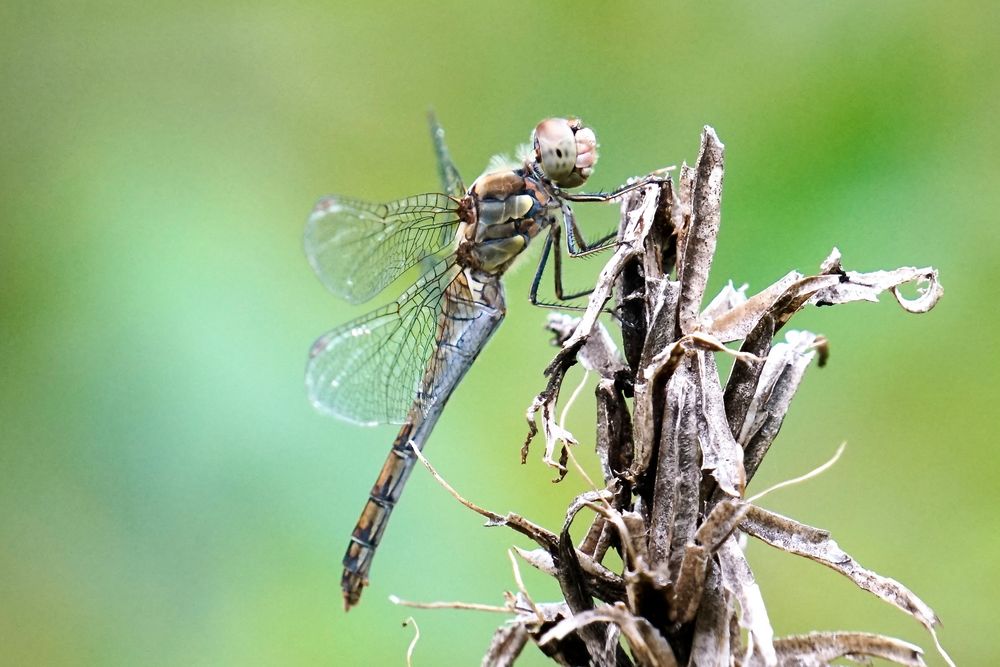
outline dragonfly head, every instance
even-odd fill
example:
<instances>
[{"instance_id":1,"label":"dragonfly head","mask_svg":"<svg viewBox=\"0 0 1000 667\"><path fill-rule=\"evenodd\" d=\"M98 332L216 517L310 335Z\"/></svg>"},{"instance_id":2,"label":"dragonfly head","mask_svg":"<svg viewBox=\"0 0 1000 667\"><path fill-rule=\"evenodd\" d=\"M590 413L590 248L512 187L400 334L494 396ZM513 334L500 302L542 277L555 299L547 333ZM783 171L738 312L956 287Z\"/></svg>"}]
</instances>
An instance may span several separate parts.
<instances>
[{"instance_id":1,"label":"dragonfly head","mask_svg":"<svg viewBox=\"0 0 1000 667\"><path fill-rule=\"evenodd\" d=\"M558 186L565 188L574 188L583 184L592 173L597 160L597 141L594 132L578 119L550 118L539 123L533 132L532 141L534 152L533 158L540 167L545 176Z\"/></svg>"}]
</instances>

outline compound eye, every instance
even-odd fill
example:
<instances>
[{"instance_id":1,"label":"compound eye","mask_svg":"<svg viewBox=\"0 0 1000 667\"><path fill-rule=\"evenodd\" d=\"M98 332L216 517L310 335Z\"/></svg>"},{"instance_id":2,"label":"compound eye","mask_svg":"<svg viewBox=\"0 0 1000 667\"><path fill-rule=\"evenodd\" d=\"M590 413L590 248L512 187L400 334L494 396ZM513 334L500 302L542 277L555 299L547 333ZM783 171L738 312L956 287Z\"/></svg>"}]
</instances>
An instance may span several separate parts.
<instances>
[{"instance_id":1,"label":"compound eye","mask_svg":"<svg viewBox=\"0 0 1000 667\"><path fill-rule=\"evenodd\" d=\"M571 188L583 184L592 173L597 159L597 143L595 134L577 119L551 118L543 121L537 125L533 134L535 157L544 174L558 186Z\"/></svg>"}]
</instances>

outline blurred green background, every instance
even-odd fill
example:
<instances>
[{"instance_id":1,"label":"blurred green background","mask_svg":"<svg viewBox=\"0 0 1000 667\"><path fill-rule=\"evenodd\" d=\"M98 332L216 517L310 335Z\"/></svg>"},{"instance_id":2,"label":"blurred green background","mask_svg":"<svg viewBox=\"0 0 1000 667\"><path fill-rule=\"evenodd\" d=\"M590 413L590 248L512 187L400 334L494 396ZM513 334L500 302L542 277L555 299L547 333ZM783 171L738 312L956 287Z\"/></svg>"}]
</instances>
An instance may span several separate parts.
<instances>
[{"instance_id":1,"label":"blurred green background","mask_svg":"<svg viewBox=\"0 0 1000 667\"><path fill-rule=\"evenodd\" d=\"M926 316L907 315L890 300L807 312L794 322L831 338L831 365L811 370L754 488L806 472L848 441L842 462L821 478L768 497L765 506L828 529L861 563L908 585L941 615L943 641L962 665L998 663L995 602L1000 584L995 438L998 243L998 5L994 3L489 3L251 3L5 2L0 10L0 366L0 662L13 665L223 665L402 664L413 630L400 624L412 611L387 603L390 592L410 599L498 602L514 585L505 549L526 542L505 529L485 529L419 469L394 517L361 607L344 615L339 593L340 559L351 528L394 434L393 428L359 429L313 413L301 381L306 353L315 336L365 309L349 307L324 291L303 257L300 238L306 215L317 196L334 191L379 201L438 188L424 111L436 107L458 166L470 182L494 152L510 150L546 115L579 114L599 133L603 154L591 188L612 188L633 174L695 158L701 125L712 124L727 145L726 204L712 290L731 278L759 289L793 268L812 271L836 244L852 270L935 265L947 291L939 307ZM546 315L525 301L532 270L524 266L508 278L510 316L452 401L426 453L448 479L478 503L557 527L567 500L585 486L577 475L555 486L536 449L528 466L519 465L524 409L543 381L540 371L553 352L540 328ZM934 649L917 623L819 566L752 544L749 552L778 635L821 629L869 630L895 635ZM418 610L417 665L477 664L501 615ZM591 469L592 412L584 399L569 419ZM586 228L602 231L616 222L612 209L582 213ZM557 591L543 576L524 571L536 599L552 599ZM600 260L577 266L577 283L594 279ZM530 646L523 664L546 664Z\"/></svg>"}]
</instances>

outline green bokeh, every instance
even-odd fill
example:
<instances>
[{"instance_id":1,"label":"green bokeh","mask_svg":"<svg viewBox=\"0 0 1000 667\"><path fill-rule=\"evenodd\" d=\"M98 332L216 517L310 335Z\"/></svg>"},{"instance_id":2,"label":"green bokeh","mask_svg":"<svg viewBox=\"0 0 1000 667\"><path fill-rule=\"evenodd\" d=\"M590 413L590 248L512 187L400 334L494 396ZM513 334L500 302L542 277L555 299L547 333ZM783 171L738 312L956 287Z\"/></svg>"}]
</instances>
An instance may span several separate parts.
<instances>
[{"instance_id":1,"label":"green bokeh","mask_svg":"<svg viewBox=\"0 0 1000 667\"><path fill-rule=\"evenodd\" d=\"M496 602L514 586L505 548L524 542L505 529L486 529L419 470L392 522L363 605L345 616L339 596L339 556L394 430L354 428L315 414L305 402L302 374L306 350L316 335L360 311L326 294L301 255L304 218L316 196L334 191L372 199L392 198L437 187L423 112L436 107L458 165L470 181L493 152L512 149L544 115L580 114L599 132L603 155L592 186L611 188L631 175L695 157L700 126L712 123L727 146L725 212L713 287L730 278L758 289L792 268L811 271L836 244L850 269L937 265L947 294L931 314L914 318L889 301L808 312L797 321L831 339L831 365L809 375L755 487L796 475L824 461L842 440L850 443L843 461L824 477L768 497L766 506L833 531L840 544L866 565L906 583L945 619L941 637L962 665L1000 663L994 628L1000 582L995 439L998 238L998 12L996 3L582 3L260 3L5 3L0 10L0 471L0 663L15 665L181 665L402 664L412 630L399 625L408 614L385 597ZM517 463L525 410L552 352L539 328L545 314L525 304L531 270L524 266L508 279L509 318L450 404L427 453L450 481L486 507L522 512L554 528L581 480L552 485L536 454L525 468ZM749 551L778 634L837 628L886 632L932 648L918 624L820 567L754 544ZM416 613L422 634L415 665L477 664L501 616L441 611ZM569 422L586 444L593 428L585 400ZM526 571L527 584L539 600L556 595L545 578ZM592 229L614 224L613 212L600 210L583 218ZM599 264L587 261L576 275L590 281ZM546 664L530 648L523 664Z\"/></svg>"}]
</instances>

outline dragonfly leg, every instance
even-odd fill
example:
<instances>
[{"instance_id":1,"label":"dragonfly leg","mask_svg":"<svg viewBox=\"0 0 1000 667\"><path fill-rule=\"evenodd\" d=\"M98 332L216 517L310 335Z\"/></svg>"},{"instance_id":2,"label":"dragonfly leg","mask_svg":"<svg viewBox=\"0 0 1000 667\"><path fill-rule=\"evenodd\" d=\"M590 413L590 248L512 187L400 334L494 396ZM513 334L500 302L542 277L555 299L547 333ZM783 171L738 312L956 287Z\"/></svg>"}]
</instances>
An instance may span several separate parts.
<instances>
[{"instance_id":1,"label":"dragonfly leg","mask_svg":"<svg viewBox=\"0 0 1000 667\"><path fill-rule=\"evenodd\" d=\"M529 300L532 305L552 309L576 311L586 311L586 306L571 305L564 302L587 296L592 292L593 288L572 293L566 293L562 283L562 257L560 239L560 227L553 225L546 236L543 246L542 255L535 273L529 293ZM539 300L537 294L550 254L553 254L554 270L553 274L555 298L562 303L552 303Z\"/></svg>"},{"instance_id":2,"label":"dragonfly leg","mask_svg":"<svg viewBox=\"0 0 1000 667\"><path fill-rule=\"evenodd\" d=\"M667 181L659 175L651 174L640 179L635 182L621 187L610 193L568 193L560 191L557 193L562 201L562 210L567 229L567 247L572 257L582 256L601 251L612 245L618 233L613 232L589 244L584 240L568 201L583 202L606 203L631 192L652 185L661 185Z\"/></svg>"},{"instance_id":3,"label":"dragonfly leg","mask_svg":"<svg viewBox=\"0 0 1000 667\"><path fill-rule=\"evenodd\" d=\"M573 257L581 257L605 250L613 245L617 237L617 232L611 232L591 243L587 242L577 224L572 209L566 202L562 202L562 210L567 236L567 246L569 254Z\"/></svg>"},{"instance_id":4,"label":"dragonfly leg","mask_svg":"<svg viewBox=\"0 0 1000 667\"><path fill-rule=\"evenodd\" d=\"M529 302L533 305L542 305L537 298L537 294L543 274L552 246L552 239L551 234L547 234L543 243L541 258L534 274L529 292Z\"/></svg>"},{"instance_id":5,"label":"dragonfly leg","mask_svg":"<svg viewBox=\"0 0 1000 667\"><path fill-rule=\"evenodd\" d=\"M552 240L554 248L554 287L556 298L562 301L570 300L589 295L593 290L593 288L569 294L565 293L562 282L562 257L560 239L560 227L554 226L551 230L549 236ZM569 238L572 234L567 229L567 237ZM572 221L574 228L576 221Z\"/></svg>"},{"instance_id":6,"label":"dragonfly leg","mask_svg":"<svg viewBox=\"0 0 1000 667\"><path fill-rule=\"evenodd\" d=\"M583 311L586 307L561 303L552 303L540 300L538 296L538 291L548 259L554 248L555 256L555 269L554 284L557 300L564 301L589 294L589 290L577 294L567 295L563 293L561 277L561 255L559 247L559 235L557 226L553 226L544 241L541 258L535 272L529 293L529 301L532 305L545 308L564 310Z\"/></svg>"},{"instance_id":7,"label":"dragonfly leg","mask_svg":"<svg viewBox=\"0 0 1000 667\"><path fill-rule=\"evenodd\" d=\"M595 202L599 203L606 202L613 200L631 192L652 185L661 185L667 181L667 179L657 174L650 174L639 179L632 183L619 187L615 191L608 193L569 193L561 191L556 192L561 199L576 202Z\"/></svg>"}]
</instances>

